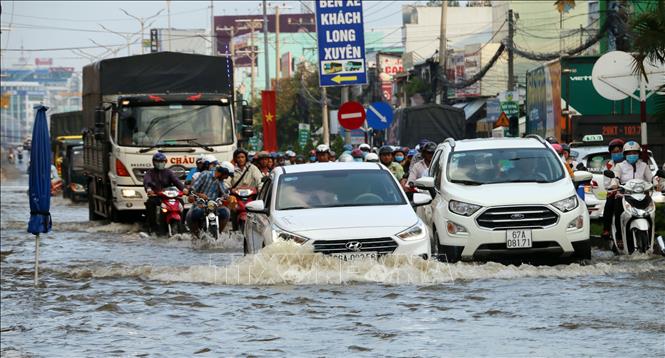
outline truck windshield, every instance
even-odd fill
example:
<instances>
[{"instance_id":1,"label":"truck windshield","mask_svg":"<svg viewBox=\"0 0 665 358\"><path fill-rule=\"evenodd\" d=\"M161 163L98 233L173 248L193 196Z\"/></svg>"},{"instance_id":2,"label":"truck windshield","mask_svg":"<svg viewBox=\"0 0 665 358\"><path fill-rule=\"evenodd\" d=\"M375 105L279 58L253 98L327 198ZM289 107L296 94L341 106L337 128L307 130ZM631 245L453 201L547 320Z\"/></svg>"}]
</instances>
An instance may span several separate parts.
<instances>
[{"instance_id":1,"label":"truck windshield","mask_svg":"<svg viewBox=\"0 0 665 358\"><path fill-rule=\"evenodd\" d=\"M192 141L202 145L225 145L233 143L233 124L231 119L230 106L210 105L188 105L172 104L163 106L145 106L125 107L121 109L118 122L118 144L124 146L138 146L142 147L159 145L182 146L191 146Z\"/></svg>"},{"instance_id":2,"label":"truck windshield","mask_svg":"<svg viewBox=\"0 0 665 358\"><path fill-rule=\"evenodd\" d=\"M544 148L511 148L509 149L492 149L454 152L449 159L447 171L448 178L451 182L466 185L477 185L516 182L525 182L548 183L564 179L564 173L562 165L556 157L554 151Z\"/></svg>"}]
</instances>

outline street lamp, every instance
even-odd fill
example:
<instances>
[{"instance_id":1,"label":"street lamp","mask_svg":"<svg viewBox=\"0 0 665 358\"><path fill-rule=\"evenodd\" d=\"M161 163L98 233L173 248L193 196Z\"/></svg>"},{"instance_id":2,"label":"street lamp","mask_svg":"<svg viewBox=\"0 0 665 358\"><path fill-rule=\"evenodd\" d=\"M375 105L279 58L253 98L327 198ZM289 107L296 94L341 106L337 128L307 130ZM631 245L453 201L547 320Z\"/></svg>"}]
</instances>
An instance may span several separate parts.
<instances>
[{"instance_id":1,"label":"street lamp","mask_svg":"<svg viewBox=\"0 0 665 358\"><path fill-rule=\"evenodd\" d=\"M160 15L164 10L164 9L159 10L158 12L151 16L144 18L135 16L129 13L125 10L121 8L120 10L128 16L133 18L138 21L140 25L141 43L141 54L144 54L144 46L143 44L144 40L144 36L145 22L154 18ZM152 24L152 23L148 25L149 28Z\"/></svg>"},{"instance_id":2,"label":"street lamp","mask_svg":"<svg viewBox=\"0 0 665 358\"><path fill-rule=\"evenodd\" d=\"M117 35L125 39L126 43L127 51L127 55L129 56L131 55L130 50L131 44L132 44L131 40L133 36L137 35L139 33L133 33L129 34L125 33L124 34L116 31L111 30L107 28L103 25L99 24L100 27L105 30L109 32Z\"/></svg>"}]
</instances>

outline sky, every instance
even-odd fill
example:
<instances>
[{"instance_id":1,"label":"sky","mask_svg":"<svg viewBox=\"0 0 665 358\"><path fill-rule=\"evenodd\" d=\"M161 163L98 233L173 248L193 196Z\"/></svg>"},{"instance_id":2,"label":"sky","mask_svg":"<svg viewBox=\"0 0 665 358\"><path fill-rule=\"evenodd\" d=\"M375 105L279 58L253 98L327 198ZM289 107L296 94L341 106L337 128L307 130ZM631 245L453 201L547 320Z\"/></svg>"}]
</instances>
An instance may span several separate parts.
<instances>
[{"instance_id":1,"label":"sky","mask_svg":"<svg viewBox=\"0 0 665 358\"><path fill-rule=\"evenodd\" d=\"M20 55L19 49L23 46L30 63L34 63L34 58L53 58L53 66L74 67L78 69L91 61L86 56L98 56L107 50L95 44L110 46L127 44L123 36L104 30L100 24L110 30L129 35L140 32L139 22L123 13L120 8L137 17L147 18L164 9L151 27L168 28L167 1L1 1L0 3L2 7L0 45L2 49L2 65L7 66L16 63ZM393 32L386 40L391 42L400 41L401 31L392 31L402 25L401 5L423 3L425 1L363 1L365 24L365 31ZM171 28L210 28L210 1L170 1ZM213 1L214 15L237 15L262 13L261 1ZM301 12L301 1L271 1L268 6L282 5L282 13ZM132 47L132 54L138 54L140 49L138 43ZM52 51L41 51L55 48L68 50ZM314 1L304 1L312 8ZM126 50L121 50L119 55L127 55ZM149 39L149 29L144 34Z\"/></svg>"}]
</instances>

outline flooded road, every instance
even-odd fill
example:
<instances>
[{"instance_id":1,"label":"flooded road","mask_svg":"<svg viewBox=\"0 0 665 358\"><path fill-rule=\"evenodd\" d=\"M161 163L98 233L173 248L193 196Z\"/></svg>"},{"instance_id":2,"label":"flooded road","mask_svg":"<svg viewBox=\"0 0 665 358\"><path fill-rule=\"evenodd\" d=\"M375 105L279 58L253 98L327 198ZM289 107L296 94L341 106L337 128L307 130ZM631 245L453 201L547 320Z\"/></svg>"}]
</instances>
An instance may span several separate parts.
<instances>
[{"instance_id":1,"label":"flooded road","mask_svg":"<svg viewBox=\"0 0 665 358\"><path fill-rule=\"evenodd\" d=\"M56 197L52 202L54 229L42 239L41 288L33 289L34 237L25 232L29 211L26 200L26 178L3 183L1 187L1 356L61 357L116 356L164 357L181 356L339 356L349 354L372 356L550 356L573 355L615 356L665 356L665 259L645 256L619 259L606 252L594 251L591 265L507 266L495 263L446 265L433 262L389 258L379 262L361 262L348 265L302 251L301 247L285 244L272 246L254 257L242 257L241 241L236 237L226 237L220 242L193 246L186 236L183 240L154 238L139 234L139 225L88 223L87 208Z\"/></svg>"}]
</instances>

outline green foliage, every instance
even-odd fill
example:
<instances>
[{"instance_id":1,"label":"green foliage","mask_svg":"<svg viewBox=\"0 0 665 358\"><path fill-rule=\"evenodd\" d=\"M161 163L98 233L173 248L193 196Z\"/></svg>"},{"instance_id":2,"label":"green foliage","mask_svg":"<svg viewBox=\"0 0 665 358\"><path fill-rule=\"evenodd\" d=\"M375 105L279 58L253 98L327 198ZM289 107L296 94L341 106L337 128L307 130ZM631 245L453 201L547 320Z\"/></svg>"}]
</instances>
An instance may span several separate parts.
<instances>
[{"instance_id":1,"label":"green foliage","mask_svg":"<svg viewBox=\"0 0 665 358\"><path fill-rule=\"evenodd\" d=\"M413 77L407 82L406 87L406 92L407 96L411 97L417 93L421 93L421 94L429 92L431 90L428 85L425 81L418 77Z\"/></svg>"},{"instance_id":2,"label":"green foliage","mask_svg":"<svg viewBox=\"0 0 665 358\"><path fill-rule=\"evenodd\" d=\"M330 146L332 151L334 151L337 155L338 156L342 154L344 142L342 136L338 135L336 135Z\"/></svg>"}]
</instances>

